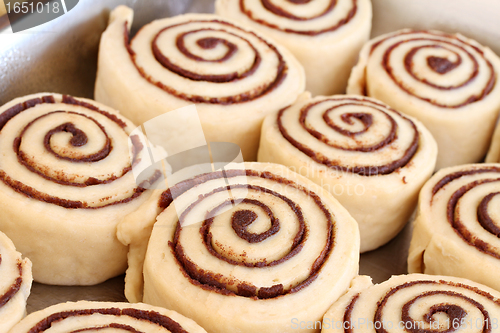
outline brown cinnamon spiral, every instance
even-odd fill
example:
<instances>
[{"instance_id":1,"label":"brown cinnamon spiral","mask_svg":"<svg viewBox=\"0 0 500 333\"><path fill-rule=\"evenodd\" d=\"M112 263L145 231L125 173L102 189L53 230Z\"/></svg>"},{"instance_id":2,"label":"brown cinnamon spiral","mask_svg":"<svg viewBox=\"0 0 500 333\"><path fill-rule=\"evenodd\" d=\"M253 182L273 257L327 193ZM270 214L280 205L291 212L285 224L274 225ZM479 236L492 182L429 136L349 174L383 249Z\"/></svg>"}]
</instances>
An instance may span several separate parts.
<instances>
[{"instance_id":1,"label":"brown cinnamon spiral","mask_svg":"<svg viewBox=\"0 0 500 333\"><path fill-rule=\"evenodd\" d=\"M0 330L7 332L13 325L23 318L26 308L26 301L29 295L32 281L31 268L31 262L27 259L22 259L21 254L17 252L11 240L4 234L0 232L0 324Z\"/></svg>"},{"instance_id":2,"label":"brown cinnamon spiral","mask_svg":"<svg viewBox=\"0 0 500 333\"><path fill-rule=\"evenodd\" d=\"M118 109L135 123L142 124L167 112L195 103L205 136L209 142L233 142L241 147L245 159L255 159L261 122L265 114L289 105L304 89L305 81L303 69L296 59L287 50L252 30L238 25L236 21L209 14L188 14L154 21L142 27L130 41L128 35L132 20L132 10L121 5L111 13L110 23L101 40L95 95L97 100Z\"/></svg>"},{"instance_id":3,"label":"brown cinnamon spiral","mask_svg":"<svg viewBox=\"0 0 500 333\"><path fill-rule=\"evenodd\" d=\"M363 176L373 176L389 174L400 168L404 167L414 156L418 148L419 140L419 133L414 123L409 119L383 104L373 100L354 97L335 97L314 100L301 107L298 114L292 109L284 109L279 112L277 120L279 129L284 138L296 148L316 162L335 170L357 174ZM353 152L359 152L361 163L354 164L349 158ZM377 164L372 161L382 160Z\"/></svg>"},{"instance_id":4,"label":"brown cinnamon spiral","mask_svg":"<svg viewBox=\"0 0 500 333\"><path fill-rule=\"evenodd\" d=\"M290 33L305 35L317 35L337 30L349 23L356 14L358 9L358 0L333 0L323 1L318 6L319 1L303 1L289 0L285 1L265 0L256 1L246 0L239 0L240 9L247 17L256 22L271 28ZM312 30L312 26L318 27ZM271 18L277 18L277 20L269 19ZM308 25L303 24L308 21Z\"/></svg>"},{"instance_id":5,"label":"brown cinnamon spiral","mask_svg":"<svg viewBox=\"0 0 500 333\"><path fill-rule=\"evenodd\" d=\"M418 32L400 33L396 38L392 38L391 45L385 49L382 60L382 66L394 83L407 93L434 105L446 108L458 108L478 101L490 94L496 83L496 77L493 65L489 59L485 57L484 53L478 46L468 43L456 36L447 35L429 32L418 34ZM461 78L450 84L443 80L439 80L432 76L426 77L422 75L422 65L419 60L424 54L435 51L437 55L427 55L426 60L428 70L443 75L455 69L462 71ZM398 73L396 63L403 63L405 71L416 81L440 91L440 96L434 95L417 95L410 82L405 82L404 76ZM459 101L445 102L446 91L452 93L456 90L468 86L469 94L462 95ZM387 42L389 38L379 41L372 46L371 52L375 51L379 45ZM398 55L404 55L404 58L398 58ZM479 77L480 72L483 78Z\"/></svg>"},{"instance_id":6,"label":"brown cinnamon spiral","mask_svg":"<svg viewBox=\"0 0 500 333\"><path fill-rule=\"evenodd\" d=\"M230 215L222 217L217 215L234 205L235 198L228 198L208 211L199 230L203 237L202 244L211 256L235 266L254 267L258 268L275 266L285 262L298 255L302 251L307 240L306 229L303 212L298 203L283 195L270 189L256 185L236 184L230 187L232 192L243 188L247 193L247 197L238 200L238 207ZM315 257L311 258L311 264L312 268L307 277L302 277L300 281L292 282L289 287L271 282L268 286L259 288L250 281L245 281L231 276L215 275L202 266L202 262L196 264L185 248L191 240L182 234L192 230L181 226L191 224L189 214L198 205L222 192L227 191L227 186L216 188L200 197L194 202L180 215L175 234L170 246L175 253L177 260L195 284L201 283L209 289L226 294L234 293L240 296L264 298L272 298L289 293L296 292L316 278L319 271L330 255L336 237L334 233L333 217L318 196L300 187L295 186L297 190L304 192L307 196L311 196L318 209L324 212L325 223L323 232L325 236L323 250ZM286 217L293 220L295 225L287 230L287 246L282 246L287 250L280 250L281 253L263 253L259 255L253 255L247 248L240 249L235 245L227 245L226 233L221 233L220 228L225 221L219 220L230 217L230 226L238 237L253 247L263 242L283 229L282 234L287 226L282 226ZM211 175L211 180L231 179L240 176L260 177L283 185L294 186L285 179L268 174L262 174L251 170L239 172L232 170L224 173L219 171L216 175ZM249 231L249 226L258 219L269 218L269 228L255 232ZM266 201L284 206L286 213L278 218ZM196 179L195 182L203 182L205 179Z\"/></svg>"},{"instance_id":7,"label":"brown cinnamon spiral","mask_svg":"<svg viewBox=\"0 0 500 333\"><path fill-rule=\"evenodd\" d=\"M140 333L153 332L186 333L191 332L201 333L206 332L193 321L172 311L143 304L134 304L103 302L93 302L82 301L74 303L69 302L55 305L29 315L12 329L20 333L65 332L72 333L92 331L114 331Z\"/></svg>"},{"instance_id":8,"label":"brown cinnamon spiral","mask_svg":"<svg viewBox=\"0 0 500 333\"><path fill-rule=\"evenodd\" d=\"M408 94L438 107L456 109L481 100L487 97L492 91L496 84L496 72L492 61L485 53L483 47L458 35L453 35L430 31L408 31L404 30L393 34L382 36L371 43L370 52L370 57L381 57L381 66L393 83ZM444 74L454 74L453 79ZM456 90L460 91L460 95L456 95Z\"/></svg>"},{"instance_id":9,"label":"brown cinnamon spiral","mask_svg":"<svg viewBox=\"0 0 500 333\"><path fill-rule=\"evenodd\" d=\"M472 332L495 332L499 330L498 316L500 309L499 295L496 291L468 280L449 277L412 274L405 276L396 276L385 282L371 287L365 276L358 278L351 291L331 307L323 319L323 332L329 332L335 329L351 332L367 331L380 333L399 332L454 332L466 329Z\"/></svg>"},{"instance_id":10,"label":"brown cinnamon spiral","mask_svg":"<svg viewBox=\"0 0 500 333\"><path fill-rule=\"evenodd\" d=\"M19 98L8 103L0 109L0 150L2 154L0 161L0 207L4 213L0 217L0 229L10 237L18 249L34 262L34 276L37 281L58 284L93 284L124 272L126 250L116 239L116 224L149 197L145 189L160 177L160 171L154 169L138 184L132 172L132 165L140 161L145 148L131 137L132 149L129 148L129 136L134 128L133 124L114 110L90 100L76 98L66 95L43 93ZM113 262L97 273L87 269L91 267L98 268L99 259L112 258ZM83 256L78 245L91 248ZM100 256L93 256L91 251L98 251ZM91 238L85 232L94 233ZM23 209L28 204L30 209Z\"/></svg>"},{"instance_id":11,"label":"brown cinnamon spiral","mask_svg":"<svg viewBox=\"0 0 500 333\"><path fill-rule=\"evenodd\" d=\"M437 168L480 161L484 157L493 129L492 123L500 110L499 86L497 79L500 68L500 59L489 49L472 40L457 34L449 34L436 31L424 31L402 30L375 38L364 46L357 66L353 69L349 81L348 92L374 97L390 105L401 112L411 115L422 121L435 137L438 143L440 152Z\"/></svg>"},{"instance_id":12,"label":"brown cinnamon spiral","mask_svg":"<svg viewBox=\"0 0 500 333\"><path fill-rule=\"evenodd\" d=\"M498 209L498 203L500 199L500 165L494 164L468 165L446 169L436 174L423 189L419 206L420 214L416 221L416 226L410 250L409 269L414 272L429 272L435 274L447 274L464 277L490 286L496 289L500 289L497 279L493 277L496 271L500 271L500 221ZM436 246L445 249L454 249L454 260L444 259L441 254L433 253ZM443 237L434 237L433 233L439 233ZM475 269L471 270L469 265L475 265Z\"/></svg>"},{"instance_id":13,"label":"brown cinnamon spiral","mask_svg":"<svg viewBox=\"0 0 500 333\"><path fill-rule=\"evenodd\" d=\"M290 107L266 118L263 126L258 161L283 164L309 178L333 194L350 212L359 224L361 233L361 252L372 250L388 241L397 234L408 220L416 204L417 195L420 188L430 175L434 166L436 151L435 143L430 134L420 123L403 115L384 104L373 99L365 97L339 95L330 97L319 97L299 100ZM396 188L405 193L395 198Z\"/></svg>"},{"instance_id":14,"label":"brown cinnamon spiral","mask_svg":"<svg viewBox=\"0 0 500 333\"><path fill-rule=\"evenodd\" d=\"M306 74L306 90L315 95L330 95L344 93L349 75L361 48L369 39L372 15L371 2L366 0L241 0L217 0L215 4L216 13L224 17L236 20L242 24L249 26L267 35L291 51L304 67Z\"/></svg>"},{"instance_id":15,"label":"brown cinnamon spiral","mask_svg":"<svg viewBox=\"0 0 500 333\"><path fill-rule=\"evenodd\" d=\"M130 174L132 163L128 153L128 134L125 129L131 130L130 125L116 115L100 109L87 101L81 101L69 96L51 95L29 96L18 103L3 110L0 115L0 129L3 140L3 150L6 156L0 164L0 179L13 190L26 196L66 208L101 208L116 204L125 203L139 196L145 189L140 186L136 186ZM114 189L106 190L110 186L102 186L97 198L94 187L114 183L120 188L128 183L128 187L116 196ZM67 195L62 194L59 184L67 187ZM91 166L98 163L98 169Z\"/></svg>"},{"instance_id":16,"label":"brown cinnamon spiral","mask_svg":"<svg viewBox=\"0 0 500 333\"><path fill-rule=\"evenodd\" d=\"M16 295L20 288L23 281L22 277L23 273L23 269L22 262L18 261L16 266L17 266L18 271L16 275L18 275L12 280L14 281L9 281L9 279L5 279L6 282L13 282L7 288L3 288L5 291L6 289L5 293L0 296L0 307L4 306ZM0 257L0 264L1 262L1 255Z\"/></svg>"},{"instance_id":17,"label":"brown cinnamon spiral","mask_svg":"<svg viewBox=\"0 0 500 333\"><path fill-rule=\"evenodd\" d=\"M275 46L259 36L228 22L217 19L197 19L193 19L167 25L155 23L144 27L131 41L128 48L133 62L140 74L150 82L172 95L193 103L228 104L247 102L265 95L279 86L287 75L288 67L281 54ZM125 25L125 37L128 46L128 31ZM261 80L254 80L260 76ZM231 95L225 94L229 90ZM175 41L175 46L170 45Z\"/></svg>"},{"instance_id":18,"label":"brown cinnamon spiral","mask_svg":"<svg viewBox=\"0 0 500 333\"><path fill-rule=\"evenodd\" d=\"M351 224L352 220L340 206L313 185L281 166L255 163L245 165L244 169L228 168L224 171L202 175L178 185L185 191L172 202L171 191L165 192L159 205L168 206L158 218L152 233L144 266L144 302L173 308L184 314L192 304L197 304L194 319L209 331L235 329L250 331L264 326L286 329L287 320L296 315L303 317L317 317L333 294L337 295L350 275L358 254L355 225ZM242 324L246 319L224 322L220 313L206 316L211 310L199 303L201 297L209 297L214 299L213 307L234 311L234 318L238 318L251 307L259 313L269 307L276 307L269 316L252 316L256 322L246 325ZM328 279L329 289L321 300L307 298L324 287ZM292 306L287 300L301 299L304 304ZM181 296L177 293L184 290Z\"/></svg>"}]
</instances>

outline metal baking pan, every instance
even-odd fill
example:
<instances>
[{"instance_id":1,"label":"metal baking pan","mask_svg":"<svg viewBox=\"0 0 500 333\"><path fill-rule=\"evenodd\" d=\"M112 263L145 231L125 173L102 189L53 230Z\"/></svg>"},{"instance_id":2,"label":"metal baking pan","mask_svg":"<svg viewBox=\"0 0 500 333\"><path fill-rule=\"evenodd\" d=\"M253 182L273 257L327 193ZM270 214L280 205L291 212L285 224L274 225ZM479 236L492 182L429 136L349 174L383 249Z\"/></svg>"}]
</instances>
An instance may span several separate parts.
<instances>
[{"instance_id":1,"label":"metal baking pan","mask_svg":"<svg viewBox=\"0 0 500 333\"><path fill-rule=\"evenodd\" d=\"M145 24L155 19L190 12L213 12L214 0L65 0L74 2L74 8L48 22L30 29L14 32L9 23L9 18L16 22L22 22L31 19L25 15L9 17L0 10L0 105L16 97L43 91L60 93L92 98L96 71L99 39L107 24L109 12L119 4L126 4L135 10L132 34ZM432 28L452 32L460 32L474 38L500 53L500 32L495 25L495 13L500 12L500 3L495 0L479 0L472 2L468 0L372 0L374 7L373 36L405 27L416 28ZM82 300L109 301L125 301L122 275L99 285L87 287L71 287L51 286L34 283L28 302L29 313L60 302ZM369 274L375 282L382 282L394 274L406 274L406 259L411 233L410 223L398 236L384 247L361 256L360 274ZM64 0L28 1L45 5ZM8 0L10 7L15 2Z\"/></svg>"}]
</instances>

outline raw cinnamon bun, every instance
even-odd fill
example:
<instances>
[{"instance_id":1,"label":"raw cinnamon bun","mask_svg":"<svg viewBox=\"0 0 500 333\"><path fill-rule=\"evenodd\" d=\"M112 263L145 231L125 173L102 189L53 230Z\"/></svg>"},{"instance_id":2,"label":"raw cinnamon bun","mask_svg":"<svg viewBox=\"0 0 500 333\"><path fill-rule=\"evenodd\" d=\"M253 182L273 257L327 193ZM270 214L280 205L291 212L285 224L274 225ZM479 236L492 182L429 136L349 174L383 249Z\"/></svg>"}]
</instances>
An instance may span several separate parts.
<instances>
[{"instance_id":1,"label":"raw cinnamon bun","mask_svg":"<svg viewBox=\"0 0 500 333\"><path fill-rule=\"evenodd\" d=\"M454 277L417 274L394 276L383 283L372 285L370 277L360 276L355 279L349 291L332 306L325 315L322 324L322 332L380 333L415 332L499 332L500 302L500 293L483 285L464 279Z\"/></svg>"},{"instance_id":2,"label":"raw cinnamon bun","mask_svg":"<svg viewBox=\"0 0 500 333\"><path fill-rule=\"evenodd\" d=\"M347 82L350 72L356 61L358 54L364 43L368 41L370 35L372 14L371 2L367 0L308 0L304 1L286 0L217 0L216 5L216 13L225 17L235 19L242 24L250 26L269 36L287 48L294 54L304 67L306 75L306 89L314 95L328 95L345 93Z\"/></svg>"},{"instance_id":3,"label":"raw cinnamon bun","mask_svg":"<svg viewBox=\"0 0 500 333\"><path fill-rule=\"evenodd\" d=\"M388 104L397 110L419 119L432 133L438 144L439 151L436 169L461 164L478 162L485 156L500 108L500 85L497 81L500 70L500 59L488 48L459 34L454 35L436 31L424 31L402 30L375 38L364 46L360 54L359 62L352 71L347 91L352 94L360 94L376 98Z\"/></svg>"},{"instance_id":4,"label":"raw cinnamon bun","mask_svg":"<svg viewBox=\"0 0 500 333\"><path fill-rule=\"evenodd\" d=\"M142 184L137 184L131 171L133 162L140 160L143 155L143 147L135 147L132 159L129 153L129 135L134 128L133 124L111 108L90 100L52 93L42 93L18 98L0 107L0 230L6 233L21 252L33 262L33 276L36 281L50 284L85 285L98 283L125 272L127 248L120 243L116 236L116 227L123 218L138 208L151 194L144 188L160 176L155 171Z\"/></svg>"},{"instance_id":5,"label":"raw cinnamon bun","mask_svg":"<svg viewBox=\"0 0 500 333\"><path fill-rule=\"evenodd\" d=\"M358 222L361 235L361 252L372 250L386 243L400 231L409 219L416 205L419 190L431 175L434 168L437 152L436 143L430 134L421 123L392 109L383 103L370 98L351 95L344 96L339 95L330 97L318 97L310 99L305 96L291 106L267 117L264 121L258 158L259 162L270 162L282 164L310 179L334 195Z\"/></svg>"},{"instance_id":6,"label":"raw cinnamon bun","mask_svg":"<svg viewBox=\"0 0 500 333\"><path fill-rule=\"evenodd\" d=\"M181 189L172 188L164 192L156 204L160 212L153 227L144 264L144 302L172 309L182 314L189 315L209 332L294 332L290 326L291 319L296 317L305 320L319 320L331 304L344 293L358 270L359 250L359 234L356 223L344 208L327 192L305 178L280 165L262 163L231 164L223 170L201 175L175 185ZM148 212L156 211L147 205L136 213L138 229L143 229ZM130 285L131 280L126 280L129 289L141 289L142 284ZM182 194L173 199L172 191L182 190ZM129 291L128 295L140 295L142 290ZM142 264L135 268L142 272Z\"/></svg>"},{"instance_id":7,"label":"raw cinnamon bun","mask_svg":"<svg viewBox=\"0 0 500 333\"><path fill-rule=\"evenodd\" d=\"M12 329L9 333L29 333L56 332L60 333L101 332L126 332L139 333L143 332L174 333L207 333L192 320L173 311L144 304L131 304L125 303L80 301L74 302L61 303L33 313L29 315Z\"/></svg>"},{"instance_id":8,"label":"raw cinnamon bun","mask_svg":"<svg viewBox=\"0 0 500 333\"><path fill-rule=\"evenodd\" d=\"M408 257L408 268L410 272L420 272L428 274L448 275L462 277L484 284L500 291L500 282L497 277L500 273L500 210L500 164L474 164L443 169L434 175L423 188L420 194L418 210Z\"/></svg>"},{"instance_id":9,"label":"raw cinnamon bun","mask_svg":"<svg viewBox=\"0 0 500 333\"><path fill-rule=\"evenodd\" d=\"M245 160L255 160L262 121L266 114L291 104L304 89L305 81L303 68L290 52L259 34L221 17L209 14L188 14L154 21L146 25L129 41L128 36L133 14L131 9L120 5L111 14L109 25L101 38L95 94L96 100L116 108L137 124L141 124L155 117L195 102L207 142L232 142L240 145Z\"/></svg>"}]
</instances>

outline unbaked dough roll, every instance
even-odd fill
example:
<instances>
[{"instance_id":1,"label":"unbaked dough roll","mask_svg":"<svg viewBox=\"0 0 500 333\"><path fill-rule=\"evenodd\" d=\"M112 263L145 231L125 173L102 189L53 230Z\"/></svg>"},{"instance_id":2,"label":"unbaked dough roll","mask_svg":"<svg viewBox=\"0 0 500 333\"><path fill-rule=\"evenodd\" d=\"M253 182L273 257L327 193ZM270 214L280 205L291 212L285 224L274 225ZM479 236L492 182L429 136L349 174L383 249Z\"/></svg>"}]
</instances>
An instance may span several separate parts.
<instances>
[{"instance_id":1,"label":"unbaked dough roll","mask_svg":"<svg viewBox=\"0 0 500 333\"><path fill-rule=\"evenodd\" d=\"M222 17L208 14L188 14L155 21L144 26L129 43L127 30L132 24L132 10L121 5L112 12L109 25L101 38L95 95L96 99L119 110L133 121L139 124L170 111L195 103L207 142L232 142L239 145L246 160L255 160L262 121L266 114L291 104L304 89L305 79L303 68L288 50L252 31Z\"/></svg>"},{"instance_id":2,"label":"unbaked dough roll","mask_svg":"<svg viewBox=\"0 0 500 333\"><path fill-rule=\"evenodd\" d=\"M41 333L46 332L57 333L98 332L161 333L205 333L207 332L192 320L173 311L145 304L133 304L125 303L80 301L74 302L61 303L30 314L12 329L9 333Z\"/></svg>"},{"instance_id":3,"label":"unbaked dough roll","mask_svg":"<svg viewBox=\"0 0 500 333\"><path fill-rule=\"evenodd\" d=\"M420 274L411 274L407 275L395 276L380 284L372 285L370 277L360 276L355 279L349 291L332 306L324 316L322 328L323 333L333 332L366 333L443 333L447 332L496 333L500 332L500 293L483 285L464 279L445 276L435 276Z\"/></svg>"},{"instance_id":4,"label":"unbaked dough roll","mask_svg":"<svg viewBox=\"0 0 500 333\"><path fill-rule=\"evenodd\" d=\"M229 164L224 170L202 175L179 184L185 191L172 201L171 192L165 192L159 204L167 207L158 217L151 235L144 264L144 302L165 307L190 316L209 332L297 332L290 327L291 319L319 320L334 301L346 291L351 281L358 271L359 249L359 232L355 221L333 197L310 181L283 166L263 163Z\"/></svg>"},{"instance_id":5,"label":"unbaked dough roll","mask_svg":"<svg viewBox=\"0 0 500 333\"><path fill-rule=\"evenodd\" d=\"M460 166L444 169L434 175L423 188L420 194L418 210L408 257L408 268L410 272L420 272L430 274L449 275L467 278L500 290L500 238L500 164L478 164Z\"/></svg>"},{"instance_id":6,"label":"unbaked dough roll","mask_svg":"<svg viewBox=\"0 0 500 333\"><path fill-rule=\"evenodd\" d=\"M487 163L499 163L500 161L500 125L497 124L496 128L493 135L487 155L485 161Z\"/></svg>"},{"instance_id":7,"label":"unbaked dough roll","mask_svg":"<svg viewBox=\"0 0 500 333\"><path fill-rule=\"evenodd\" d=\"M135 146L133 158L129 155L129 135L134 128L133 124L112 109L93 101L59 94L43 93L18 98L0 107L0 230L6 233L21 252L33 262L33 273L35 281L51 284L95 284L125 272L127 248L120 243L116 236L116 225L126 216L138 208L150 195L150 191L145 191L146 183L137 184L131 171L132 164L140 160L144 150L141 144ZM156 171L148 179L152 182L160 176Z\"/></svg>"},{"instance_id":8,"label":"unbaked dough roll","mask_svg":"<svg viewBox=\"0 0 500 333\"><path fill-rule=\"evenodd\" d=\"M306 75L306 89L314 95L327 95L345 93L347 82L351 69L355 64L359 53L364 43L368 41L370 35L372 14L371 2L367 0L308 0L304 1L288 0L216 0L216 13L223 16L237 20L239 23L250 26L269 36L287 48L294 54L304 67Z\"/></svg>"},{"instance_id":9,"label":"unbaked dough roll","mask_svg":"<svg viewBox=\"0 0 500 333\"><path fill-rule=\"evenodd\" d=\"M435 31L422 31L403 30L378 37L366 44L360 54L360 60L352 72L349 80L348 93L370 96L378 99L405 113L417 118L429 129L438 143L439 151L436 169L461 164L478 162L485 156L500 108L500 86L498 79L500 72L500 58L489 49L461 35L453 35Z\"/></svg>"},{"instance_id":10,"label":"unbaked dough roll","mask_svg":"<svg viewBox=\"0 0 500 333\"><path fill-rule=\"evenodd\" d=\"M30 292L32 280L31 262L27 259L23 259L20 253L16 251L14 244L4 233L0 232L0 332L5 333L13 326L23 318L26 312L26 302Z\"/></svg>"},{"instance_id":11,"label":"unbaked dough roll","mask_svg":"<svg viewBox=\"0 0 500 333\"><path fill-rule=\"evenodd\" d=\"M437 152L436 143L430 134L420 122L402 115L381 102L366 97L337 95L330 97L317 97L309 100L306 95L290 107L267 117L264 121L258 158L259 162L270 162L282 164L307 177L333 194L358 222L361 235L361 252L372 250L386 243L400 231L409 219L416 205L419 190L431 175L434 168Z\"/></svg>"}]
</instances>

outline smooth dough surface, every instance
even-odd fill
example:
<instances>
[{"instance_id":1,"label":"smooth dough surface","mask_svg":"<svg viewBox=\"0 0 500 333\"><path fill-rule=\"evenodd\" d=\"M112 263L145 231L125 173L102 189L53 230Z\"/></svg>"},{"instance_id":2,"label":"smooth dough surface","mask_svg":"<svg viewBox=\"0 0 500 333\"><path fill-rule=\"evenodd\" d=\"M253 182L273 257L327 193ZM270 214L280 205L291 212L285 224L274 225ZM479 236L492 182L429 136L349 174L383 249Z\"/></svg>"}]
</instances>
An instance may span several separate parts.
<instances>
[{"instance_id":1,"label":"smooth dough surface","mask_svg":"<svg viewBox=\"0 0 500 333\"><path fill-rule=\"evenodd\" d=\"M305 94L289 108L281 112L270 115L264 121L258 157L258 161L282 164L310 179L334 195L358 222L361 236L361 252L373 250L389 241L402 229L415 209L419 190L431 175L435 164L437 152L436 143L427 129L418 121L410 117L404 116L380 102L370 98L353 95L340 95L328 97L319 96L311 99Z\"/></svg>"},{"instance_id":2,"label":"smooth dough surface","mask_svg":"<svg viewBox=\"0 0 500 333\"><path fill-rule=\"evenodd\" d=\"M422 274L409 274L392 277L383 283L373 285L369 276L359 276L353 282L349 291L336 302L324 316L322 324L322 332L344 332L348 330L354 333L390 332L427 331L436 332L453 331L482 332L486 331L494 333L500 332L498 320L500 313L500 292L466 279L446 276L434 276Z\"/></svg>"},{"instance_id":3,"label":"smooth dough surface","mask_svg":"<svg viewBox=\"0 0 500 333\"><path fill-rule=\"evenodd\" d=\"M486 154L500 108L500 85L498 81L500 70L500 58L489 49L470 39L458 34L447 34L436 31L422 31L402 30L377 37L366 44L361 51L358 64L353 68L346 93L364 95L376 98L388 104L399 111L419 119L432 133L438 144L439 151L436 170L445 167L463 164L480 162Z\"/></svg>"},{"instance_id":4,"label":"smooth dough surface","mask_svg":"<svg viewBox=\"0 0 500 333\"><path fill-rule=\"evenodd\" d=\"M500 126L497 124L491 141L487 156L486 155L485 162L488 163L499 163L500 161Z\"/></svg>"},{"instance_id":5,"label":"smooth dough surface","mask_svg":"<svg viewBox=\"0 0 500 333\"><path fill-rule=\"evenodd\" d=\"M500 213L500 164L473 164L448 168L441 170L433 176L423 188L420 194L417 215L409 252L408 263L409 272L456 276L466 278L486 285L500 291L500 282L498 278L500 271L500 241L499 237Z\"/></svg>"},{"instance_id":6,"label":"smooth dough surface","mask_svg":"<svg viewBox=\"0 0 500 333\"><path fill-rule=\"evenodd\" d=\"M178 195L158 217L151 234L144 264L144 302L172 309L182 314L189 315L209 332L294 332L291 321L295 318L319 320L331 304L345 291L358 271L359 249L359 233L356 223L349 214L330 194L303 177L280 165L261 163L229 164L222 172L209 173L188 181L188 189Z\"/></svg>"},{"instance_id":7,"label":"smooth dough surface","mask_svg":"<svg viewBox=\"0 0 500 333\"><path fill-rule=\"evenodd\" d=\"M328 95L345 93L347 82L350 72L356 61L363 44L368 41L371 29L372 11L371 2L367 0L316 0L307 2L251 0L216 0L216 13L227 18L235 19L239 22L262 32L290 50L304 67L306 75L306 90L315 95Z\"/></svg>"},{"instance_id":8,"label":"smooth dough surface","mask_svg":"<svg viewBox=\"0 0 500 333\"><path fill-rule=\"evenodd\" d=\"M232 142L240 146L245 160L255 160L262 121L268 113L290 105L305 88L305 76L302 66L289 51L248 28L241 28L237 22L210 14L188 14L154 21L144 26L128 44L127 28L131 26L133 13L129 7L119 6L111 14L109 24L101 39L99 53L95 96L96 100L116 108L138 125L171 111L195 103L206 140L210 142Z\"/></svg>"},{"instance_id":9,"label":"smooth dough surface","mask_svg":"<svg viewBox=\"0 0 500 333\"><path fill-rule=\"evenodd\" d=\"M136 127L116 111L93 101L59 94L42 93L22 97L9 102L0 109L0 229L10 237L18 250L32 261L34 281L48 284L79 285L96 284L123 273L126 268L127 248L118 241L116 234L117 225L130 213L136 210L152 192L146 191L137 183L131 170L133 160L129 151L129 135ZM145 150L137 149L134 160L140 160Z\"/></svg>"},{"instance_id":10,"label":"smooth dough surface","mask_svg":"<svg viewBox=\"0 0 500 333\"><path fill-rule=\"evenodd\" d=\"M47 308L30 314L8 333L32 333L51 332L56 333L79 332L109 332L139 332L172 333L207 333L192 320L175 312L162 308L140 303L135 304L111 302L98 302L80 301L56 304Z\"/></svg>"},{"instance_id":11,"label":"smooth dough surface","mask_svg":"<svg viewBox=\"0 0 500 333\"><path fill-rule=\"evenodd\" d=\"M5 333L24 317L26 313L26 302L31 290L32 278L31 263L29 259L22 259L21 253L17 252L13 243L4 233L0 232L0 298L3 302L0 306L0 332Z\"/></svg>"}]
</instances>

